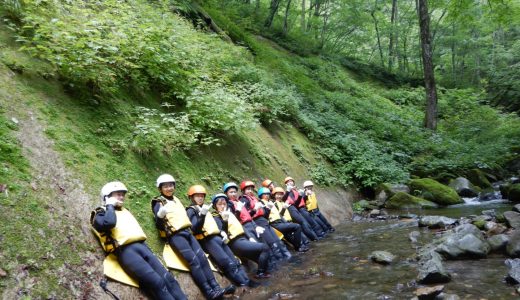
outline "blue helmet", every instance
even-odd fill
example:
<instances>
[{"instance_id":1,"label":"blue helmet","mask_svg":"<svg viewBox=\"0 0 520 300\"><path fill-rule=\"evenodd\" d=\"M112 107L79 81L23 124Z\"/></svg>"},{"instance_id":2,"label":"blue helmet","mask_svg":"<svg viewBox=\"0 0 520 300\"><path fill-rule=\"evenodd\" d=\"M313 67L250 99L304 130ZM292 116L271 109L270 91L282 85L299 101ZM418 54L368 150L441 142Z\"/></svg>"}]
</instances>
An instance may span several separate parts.
<instances>
[{"instance_id":1,"label":"blue helmet","mask_svg":"<svg viewBox=\"0 0 520 300\"><path fill-rule=\"evenodd\" d=\"M234 188L238 190L238 185L235 183L233 182L230 182L226 183L223 187L223 192L226 193L229 188Z\"/></svg>"},{"instance_id":2,"label":"blue helmet","mask_svg":"<svg viewBox=\"0 0 520 300\"><path fill-rule=\"evenodd\" d=\"M263 187L259 189L258 191L258 195L259 199L263 194L269 194L270 196L271 192L268 188L264 187Z\"/></svg>"},{"instance_id":3,"label":"blue helmet","mask_svg":"<svg viewBox=\"0 0 520 300\"><path fill-rule=\"evenodd\" d=\"M222 193L218 193L218 194L213 195L211 199L212 201L213 206L215 206L215 205L219 199L225 199L226 201L227 202L229 198L227 197L228 196Z\"/></svg>"}]
</instances>

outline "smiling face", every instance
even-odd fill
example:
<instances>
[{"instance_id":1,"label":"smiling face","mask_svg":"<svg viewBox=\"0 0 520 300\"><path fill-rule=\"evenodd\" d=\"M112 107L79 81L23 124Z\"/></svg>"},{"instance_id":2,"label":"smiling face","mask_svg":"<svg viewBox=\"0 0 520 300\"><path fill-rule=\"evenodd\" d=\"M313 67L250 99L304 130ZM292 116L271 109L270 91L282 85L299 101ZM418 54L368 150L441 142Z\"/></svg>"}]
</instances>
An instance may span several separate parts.
<instances>
[{"instance_id":1,"label":"smiling face","mask_svg":"<svg viewBox=\"0 0 520 300\"><path fill-rule=\"evenodd\" d=\"M204 204L205 194L199 193L192 195L191 198L194 204L201 206Z\"/></svg>"},{"instance_id":2,"label":"smiling face","mask_svg":"<svg viewBox=\"0 0 520 300\"><path fill-rule=\"evenodd\" d=\"M275 200L278 201L282 201L283 195L283 193L277 193L273 196L275 196Z\"/></svg>"},{"instance_id":3,"label":"smiling face","mask_svg":"<svg viewBox=\"0 0 520 300\"><path fill-rule=\"evenodd\" d=\"M225 211L227 208L227 203L225 199L224 198L220 198L215 205L216 210L220 213L221 212Z\"/></svg>"},{"instance_id":4,"label":"smiling face","mask_svg":"<svg viewBox=\"0 0 520 300\"><path fill-rule=\"evenodd\" d=\"M166 183L162 183L160 187L161 194L165 195L163 196L171 197L173 194L175 190L175 184L172 182L168 182Z\"/></svg>"},{"instance_id":5,"label":"smiling face","mask_svg":"<svg viewBox=\"0 0 520 300\"><path fill-rule=\"evenodd\" d=\"M244 190L244 194L251 196L254 196L254 187L250 186L246 187Z\"/></svg>"},{"instance_id":6,"label":"smiling face","mask_svg":"<svg viewBox=\"0 0 520 300\"><path fill-rule=\"evenodd\" d=\"M109 196L117 199L118 201L123 202L125 201L125 198L126 192L122 191L116 191L112 192Z\"/></svg>"},{"instance_id":7,"label":"smiling face","mask_svg":"<svg viewBox=\"0 0 520 300\"><path fill-rule=\"evenodd\" d=\"M226 194L230 199L235 200L237 198L238 194L238 193L237 189L232 187L233 188L229 188L226 192Z\"/></svg>"}]
</instances>

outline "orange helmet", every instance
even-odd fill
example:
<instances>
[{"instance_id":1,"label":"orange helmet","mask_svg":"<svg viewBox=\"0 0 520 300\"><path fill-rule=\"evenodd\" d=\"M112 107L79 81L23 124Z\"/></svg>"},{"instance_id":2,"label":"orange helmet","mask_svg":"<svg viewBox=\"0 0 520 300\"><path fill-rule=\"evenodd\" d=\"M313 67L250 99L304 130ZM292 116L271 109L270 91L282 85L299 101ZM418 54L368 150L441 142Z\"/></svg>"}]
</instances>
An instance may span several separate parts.
<instances>
[{"instance_id":1,"label":"orange helmet","mask_svg":"<svg viewBox=\"0 0 520 300\"><path fill-rule=\"evenodd\" d=\"M294 182L294 179L291 177L289 176L284 179L284 184L288 184L286 183L291 180Z\"/></svg>"},{"instance_id":2,"label":"orange helmet","mask_svg":"<svg viewBox=\"0 0 520 300\"><path fill-rule=\"evenodd\" d=\"M188 191L188 196L193 196L195 194L202 194L206 195L207 193L205 188L201 185L194 185L190 187Z\"/></svg>"},{"instance_id":3,"label":"orange helmet","mask_svg":"<svg viewBox=\"0 0 520 300\"><path fill-rule=\"evenodd\" d=\"M246 180L247 181L242 181L240 185L240 189L243 190L247 187L248 187L252 186L254 189L255 185L252 181Z\"/></svg>"},{"instance_id":4,"label":"orange helmet","mask_svg":"<svg viewBox=\"0 0 520 300\"><path fill-rule=\"evenodd\" d=\"M262 182L262 186L265 187L267 187L274 182L270 181L272 180L266 179Z\"/></svg>"},{"instance_id":5,"label":"orange helmet","mask_svg":"<svg viewBox=\"0 0 520 300\"><path fill-rule=\"evenodd\" d=\"M277 193L285 193L285 190L283 188L279 187L275 187L272 193L274 195Z\"/></svg>"}]
</instances>

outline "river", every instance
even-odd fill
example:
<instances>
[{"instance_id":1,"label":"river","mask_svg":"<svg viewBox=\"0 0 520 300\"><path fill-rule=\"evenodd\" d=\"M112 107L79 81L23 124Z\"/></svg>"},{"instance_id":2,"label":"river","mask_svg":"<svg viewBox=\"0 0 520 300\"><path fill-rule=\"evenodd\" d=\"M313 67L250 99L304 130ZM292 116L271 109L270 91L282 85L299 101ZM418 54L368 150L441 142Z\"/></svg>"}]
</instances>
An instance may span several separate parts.
<instances>
[{"instance_id":1,"label":"river","mask_svg":"<svg viewBox=\"0 0 520 300\"><path fill-rule=\"evenodd\" d=\"M244 296L243 299L409 299L414 296L413 292L420 286L415 281L417 274L415 256L417 246L430 242L435 232L425 228L419 228L416 221L411 219L395 220L346 222L336 227L336 231L321 241L312 243L311 250L304 254L297 254L293 260L279 269L265 285ZM445 284L444 292L457 295L462 299L518 299L515 289L505 283L504 278L508 268L504 265L505 255L493 254L484 259L477 260L445 261L444 266L452 275L452 282ZM479 202L466 200L466 204L439 209L417 211L412 210L404 212L389 211L390 214L414 213L420 215L442 215L452 217L460 217L474 214L479 216L482 210L493 209L499 212L511 209L511 204L501 201ZM370 261L367 256L374 250L386 250L397 256L396 260L388 266L380 265ZM416 244L412 244L408 235L413 231L419 231L420 235Z\"/></svg>"}]
</instances>

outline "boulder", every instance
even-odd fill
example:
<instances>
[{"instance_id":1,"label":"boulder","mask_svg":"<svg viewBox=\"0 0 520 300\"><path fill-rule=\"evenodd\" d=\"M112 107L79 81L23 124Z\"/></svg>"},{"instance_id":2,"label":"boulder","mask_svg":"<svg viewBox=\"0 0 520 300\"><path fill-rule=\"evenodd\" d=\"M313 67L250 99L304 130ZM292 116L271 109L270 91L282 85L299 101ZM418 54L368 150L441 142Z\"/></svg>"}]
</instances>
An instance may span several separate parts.
<instances>
[{"instance_id":1,"label":"boulder","mask_svg":"<svg viewBox=\"0 0 520 300\"><path fill-rule=\"evenodd\" d=\"M418 193L419 196L425 199L436 203L440 205L446 205L459 204L464 202L459 196L455 190L436 181L432 179L426 178L421 179L414 179L410 181L410 188L413 192L413 194Z\"/></svg>"},{"instance_id":2,"label":"boulder","mask_svg":"<svg viewBox=\"0 0 520 300\"><path fill-rule=\"evenodd\" d=\"M408 208L435 208L439 206L436 203L417 197L411 195L403 192L398 192L386 201L385 206L387 208L397 209Z\"/></svg>"},{"instance_id":3,"label":"boulder","mask_svg":"<svg viewBox=\"0 0 520 300\"><path fill-rule=\"evenodd\" d=\"M492 253L493 252L500 252L505 250L508 242L509 241L509 237L507 235L503 234L499 234L488 238L487 240L491 248Z\"/></svg>"},{"instance_id":4,"label":"boulder","mask_svg":"<svg viewBox=\"0 0 520 300\"><path fill-rule=\"evenodd\" d=\"M460 298L459 296L455 294L441 293L434 299L437 300L460 300Z\"/></svg>"},{"instance_id":5,"label":"boulder","mask_svg":"<svg viewBox=\"0 0 520 300\"><path fill-rule=\"evenodd\" d=\"M508 283L515 284L520 283L520 261L519 257L514 259L508 259L504 262L509 269L507 277L506 275L506 280Z\"/></svg>"},{"instance_id":6,"label":"boulder","mask_svg":"<svg viewBox=\"0 0 520 300\"><path fill-rule=\"evenodd\" d=\"M478 192L475 186L473 186L469 180L463 177L459 177L450 181L449 186L454 189L457 193L459 195L462 197L476 197L478 196Z\"/></svg>"},{"instance_id":7,"label":"boulder","mask_svg":"<svg viewBox=\"0 0 520 300\"><path fill-rule=\"evenodd\" d=\"M375 196L376 194L375 199L382 204L384 204L388 199L394 195L399 192L409 193L410 191L409 187L407 185L401 184L396 184L384 183L376 187Z\"/></svg>"},{"instance_id":8,"label":"boulder","mask_svg":"<svg viewBox=\"0 0 520 300\"><path fill-rule=\"evenodd\" d=\"M517 204L513 206L512 211L519 212L520 212L520 204Z\"/></svg>"},{"instance_id":9,"label":"boulder","mask_svg":"<svg viewBox=\"0 0 520 300\"><path fill-rule=\"evenodd\" d=\"M501 224L500 224L493 222L486 222L486 224L484 227L484 228L487 232L486 233L488 237L504 233L506 230L507 232L507 227Z\"/></svg>"},{"instance_id":10,"label":"boulder","mask_svg":"<svg viewBox=\"0 0 520 300\"><path fill-rule=\"evenodd\" d=\"M512 257L520 257L520 230L514 230L509 239L509 241L506 247L506 251L509 256Z\"/></svg>"},{"instance_id":11,"label":"boulder","mask_svg":"<svg viewBox=\"0 0 520 300\"><path fill-rule=\"evenodd\" d=\"M442 259L440 255L434 251L428 251L428 253L425 253L421 258L418 265L418 269L419 273L417 278L419 283L426 284L446 283L451 280L451 276L445 269L442 263Z\"/></svg>"},{"instance_id":12,"label":"boulder","mask_svg":"<svg viewBox=\"0 0 520 300\"><path fill-rule=\"evenodd\" d=\"M370 259L375 262L378 263L386 265L391 263L395 260L396 256L391 253L386 251L374 251L369 255L369 259Z\"/></svg>"},{"instance_id":13,"label":"boulder","mask_svg":"<svg viewBox=\"0 0 520 300\"><path fill-rule=\"evenodd\" d=\"M511 187L512 184L510 183L502 183L504 184L500 184L499 187L500 192L503 199L508 199L509 197L509 191Z\"/></svg>"},{"instance_id":14,"label":"boulder","mask_svg":"<svg viewBox=\"0 0 520 300\"><path fill-rule=\"evenodd\" d=\"M484 215L489 216L493 218L496 218L497 214L495 210L496 209L492 209L488 210L483 210L481 213Z\"/></svg>"},{"instance_id":15,"label":"boulder","mask_svg":"<svg viewBox=\"0 0 520 300\"><path fill-rule=\"evenodd\" d=\"M507 223L509 227L511 227L515 229L520 229L520 213L519 213L512 211L505 211L503 215L506 220L506 224Z\"/></svg>"},{"instance_id":16,"label":"boulder","mask_svg":"<svg viewBox=\"0 0 520 300\"><path fill-rule=\"evenodd\" d=\"M450 259L473 258L485 258L491 249L490 246L485 239L481 231L475 226L471 224L464 224L455 228L453 232L442 238L442 242L436 247L435 251Z\"/></svg>"},{"instance_id":17,"label":"boulder","mask_svg":"<svg viewBox=\"0 0 520 300\"><path fill-rule=\"evenodd\" d=\"M479 196L479 201L482 202L500 199L501 195L500 195L492 189L487 189L483 191L482 191Z\"/></svg>"},{"instance_id":18,"label":"boulder","mask_svg":"<svg viewBox=\"0 0 520 300\"><path fill-rule=\"evenodd\" d=\"M482 171L478 169L473 169L468 172L467 176L471 183L479 187L484 189L487 188L491 188L492 186L488 179L487 180L486 174Z\"/></svg>"},{"instance_id":19,"label":"boulder","mask_svg":"<svg viewBox=\"0 0 520 300\"><path fill-rule=\"evenodd\" d=\"M427 227L432 229L439 228L445 228L452 225L456 224L459 220L441 216L422 216L419 220L419 226L422 227Z\"/></svg>"},{"instance_id":20,"label":"boulder","mask_svg":"<svg viewBox=\"0 0 520 300\"><path fill-rule=\"evenodd\" d=\"M518 183L511 185L511 187L509 189L508 200L515 202L520 202L520 183Z\"/></svg>"},{"instance_id":21,"label":"boulder","mask_svg":"<svg viewBox=\"0 0 520 300\"><path fill-rule=\"evenodd\" d=\"M369 216L370 217L375 217L381 215L381 211L378 209L374 209L370 211Z\"/></svg>"}]
</instances>

